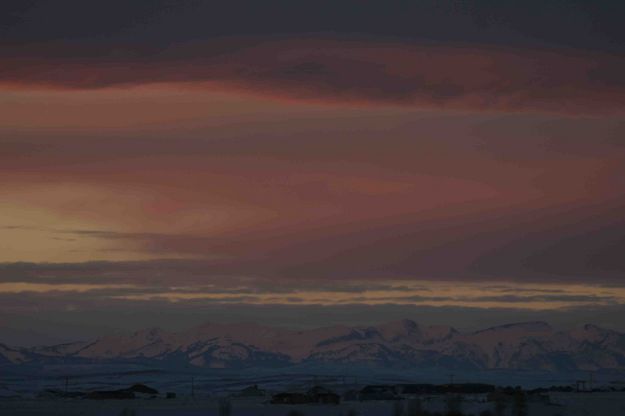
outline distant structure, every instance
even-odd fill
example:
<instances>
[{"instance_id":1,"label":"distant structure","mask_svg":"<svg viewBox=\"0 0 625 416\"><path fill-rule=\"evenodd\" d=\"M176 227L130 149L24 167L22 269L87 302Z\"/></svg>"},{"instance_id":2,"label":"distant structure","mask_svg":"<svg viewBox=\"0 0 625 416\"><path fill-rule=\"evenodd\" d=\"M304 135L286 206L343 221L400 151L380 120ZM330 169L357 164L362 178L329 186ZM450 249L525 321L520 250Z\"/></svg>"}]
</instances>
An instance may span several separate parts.
<instances>
[{"instance_id":1,"label":"distant structure","mask_svg":"<svg viewBox=\"0 0 625 416\"><path fill-rule=\"evenodd\" d=\"M282 392L284 393L279 393L272 396L270 403L273 404L303 404L310 403L310 400L307 395L303 393L291 392Z\"/></svg>"},{"instance_id":2,"label":"distant structure","mask_svg":"<svg viewBox=\"0 0 625 416\"><path fill-rule=\"evenodd\" d=\"M134 393L138 393L146 395L155 396L159 394L158 390L157 390L146 385L140 383L136 383L131 386L127 389L125 390L131 391Z\"/></svg>"},{"instance_id":3,"label":"distant structure","mask_svg":"<svg viewBox=\"0 0 625 416\"><path fill-rule=\"evenodd\" d=\"M361 390L359 394L359 401L382 400L398 400L402 397L399 396L397 387L393 385L368 385Z\"/></svg>"},{"instance_id":4,"label":"distant structure","mask_svg":"<svg viewBox=\"0 0 625 416\"><path fill-rule=\"evenodd\" d=\"M497 388L493 385L480 383L458 383L454 384L443 384L439 385L431 384L407 384L385 385L372 385L366 386L358 393L358 400L364 401L373 400L393 400L418 398L424 395L466 394L473 395L483 395L494 392ZM350 391L350 398L352 397Z\"/></svg>"},{"instance_id":5,"label":"distant structure","mask_svg":"<svg viewBox=\"0 0 625 416\"><path fill-rule=\"evenodd\" d=\"M122 389L109 391L93 391L86 394L84 398L98 400L121 399L148 398L156 397L159 393L156 389L152 388L140 383L136 383L126 389Z\"/></svg>"},{"instance_id":6,"label":"distant structure","mask_svg":"<svg viewBox=\"0 0 625 416\"><path fill-rule=\"evenodd\" d=\"M285 392L276 394L272 396L271 403L274 404L309 404L313 403L322 404L339 404L341 399L339 395L329 389L322 386L314 386L305 393L299 392Z\"/></svg>"},{"instance_id":7,"label":"distant structure","mask_svg":"<svg viewBox=\"0 0 625 416\"><path fill-rule=\"evenodd\" d=\"M324 387L320 386L314 386L309 390L307 394L313 403L330 404L340 404L340 396L332 391Z\"/></svg>"},{"instance_id":8,"label":"distant structure","mask_svg":"<svg viewBox=\"0 0 625 416\"><path fill-rule=\"evenodd\" d=\"M95 400L123 400L134 399L135 397L134 393L130 391L126 390L115 390L111 391L96 391L90 392L85 395L85 398Z\"/></svg>"},{"instance_id":9,"label":"distant structure","mask_svg":"<svg viewBox=\"0 0 625 416\"><path fill-rule=\"evenodd\" d=\"M579 392L583 392L588 391L587 386L586 380L577 380L575 381L576 387L576 391Z\"/></svg>"},{"instance_id":10,"label":"distant structure","mask_svg":"<svg viewBox=\"0 0 625 416\"><path fill-rule=\"evenodd\" d=\"M245 398L255 398L264 397L268 394L265 390L261 389L256 384L245 388L236 394L235 395L236 397Z\"/></svg>"}]
</instances>

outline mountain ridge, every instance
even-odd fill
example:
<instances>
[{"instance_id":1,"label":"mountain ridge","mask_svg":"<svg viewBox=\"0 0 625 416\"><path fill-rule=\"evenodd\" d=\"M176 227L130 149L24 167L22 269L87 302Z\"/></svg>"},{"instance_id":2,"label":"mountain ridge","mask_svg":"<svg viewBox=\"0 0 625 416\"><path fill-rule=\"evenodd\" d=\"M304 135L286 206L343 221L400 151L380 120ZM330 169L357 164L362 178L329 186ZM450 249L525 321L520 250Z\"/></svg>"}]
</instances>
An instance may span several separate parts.
<instances>
[{"instance_id":1,"label":"mountain ridge","mask_svg":"<svg viewBox=\"0 0 625 416\"><path fill-rule=\"evenodd\" d=\"M233 324L205 323L185 331L171 332L158 328L147 328L128 335L109 335L91 341L27 348L11 347L0 344L0 365L22 365L53 362L103 363L110 362L138 362L156 365L180 365L198 368L233 368L284 367L302 365L353 365L386 368L426 368L484 370L498 369L563 371L576 370L625 369L625 334L589 323L568 331L558 331L543 321L521 322L501 325L471 332L461 332L450 326L440 325L423 326L412 320L405 319L371 326L351 326L339 325L301 330L244 323Z\"/></svg>"}]
</instances>

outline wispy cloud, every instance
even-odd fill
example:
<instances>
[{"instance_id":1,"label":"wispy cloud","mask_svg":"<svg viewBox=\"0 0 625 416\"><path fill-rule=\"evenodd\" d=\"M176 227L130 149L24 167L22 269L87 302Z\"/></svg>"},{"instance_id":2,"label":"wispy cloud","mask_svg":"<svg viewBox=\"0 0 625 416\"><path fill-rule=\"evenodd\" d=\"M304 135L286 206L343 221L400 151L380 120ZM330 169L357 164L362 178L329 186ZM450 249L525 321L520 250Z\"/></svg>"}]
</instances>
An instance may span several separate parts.
<instances>
[{"instance_id":1,"label":"wispy cloud","mask_svg":"<svg viewBox=\"0 0 625 416\"><path fill-rule=\"evenodd\" d=\"M563 286L557 283L521 282L453 281L407 279L401 280L352 278L329 282L317 279L295 279L257 276L213 275L208 265L199 261L192 267L187 260L173 261L162 261L115 263L98 262L83 264L53 264L45 265L23 264L3 265L0 269L0 292L6 295L47 294L57 300L64 298L69 302L77 294L84 300L136 302L196 302L261 305L289 305L293 304L328 305L362 304L367 305L415 305L445 307L503 308L538 310L553 310L586 306L592 307L625 304L625 289L621 286L605 286L580 282Z\"/></svg>"},{"instance_id":2,"label":"wispy cloud","mask_svg":"<svg viewBox=\"0 0 625 416\"><path fill-rule=\"evenodd\" d=\"M552 51L438 44L310 37L288 38L221 39L197 43L179 44L158 52L131 48L124 53L124 45L105 45L53 43L23 46L5 51L0 69L0 80L6 87L23 88L42 87L80 89L93 89L159 83L173 83L185 87L236 91L297 100L368 105L392 105L479 111L528 111L588 114L622 113L625 103L625 87L620 76L625 70L625 60L618 55L584 52Z\"/></svg>"}]
</instances>

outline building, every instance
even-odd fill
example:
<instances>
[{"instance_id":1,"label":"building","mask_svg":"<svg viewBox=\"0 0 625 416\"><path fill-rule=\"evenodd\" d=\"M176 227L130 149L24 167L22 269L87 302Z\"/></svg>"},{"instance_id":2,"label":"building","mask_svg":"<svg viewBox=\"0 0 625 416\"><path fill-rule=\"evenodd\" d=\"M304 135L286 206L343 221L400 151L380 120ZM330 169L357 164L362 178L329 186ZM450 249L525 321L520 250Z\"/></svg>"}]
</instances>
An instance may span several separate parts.
<instances>
[{"instance_id":1,"label":"building","mask_svg":"<svg viewBox=\"0 0 625 416\"><path fill-rule=\"evenodd\" d=\"M254 385L247 387L242 390L236 394L235 395L236 397L245 398L258 398L265 397L266 395L266 391L262 389L259 388L258 385Z\"/></svg>"},{"instance_id":2,"label":"building","mask_svg":"<svg viewBox=\"0 0 625 416\"><path fill-rule=\"evenodd\" d=\"M279 393L272 396L270 403L273 404L303 404L310 403L310 399L308 395L303 393L299 393L283 392L284 393Z\"/></svg>"},{"instance_id":3,"label":"building","mask_svg":"<svg viewBox=\"0 0 625 416\"><path fill-rule=\"evenodd\" d=\"M320 386L313 386L307 393L312 403L333 404L340 404L340 396L332 391L324 387Z\"/></svg>"},{"instance_id":4,"label":"building","mask_svg":"<svg viewBox=\"0 0 625 416\"><path fill-rule=\"evenodd\" d=\"M398 393L396 386L390 385L369 385L360 390L359 397L359 401L380 400L398 400L401 398Z\"/></svg>"}]
</instances>

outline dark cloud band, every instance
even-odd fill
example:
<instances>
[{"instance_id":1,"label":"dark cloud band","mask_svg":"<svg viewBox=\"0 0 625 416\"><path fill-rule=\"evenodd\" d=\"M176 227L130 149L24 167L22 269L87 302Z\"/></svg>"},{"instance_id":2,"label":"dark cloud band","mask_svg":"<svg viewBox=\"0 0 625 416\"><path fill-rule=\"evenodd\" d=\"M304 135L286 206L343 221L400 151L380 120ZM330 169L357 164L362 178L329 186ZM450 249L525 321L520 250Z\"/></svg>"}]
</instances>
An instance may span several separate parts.
<instances>
[{"instance_id":1,"label":"dark cloud band","mask_svg":"<svg viewBox=\"0 0 625 416\"><path fill-rule=\"evenodd\" d=\"M387 105L481 111L528 111L585 114L621 114L625 106L625 85L620 74L625 73L625 60L622 56L597 53L495 48L489 47L366 40L302 37L298 38L244 38L220 39L198 43L175 44L165 49L122 44L98 45L80 43L58 43L5 48L0 66L0 83L18 88L48 87L52 88L91 89L160 83L174 83L188 88L212 90L228 90L298 100L366 105Z\"/></svg>"}]
</instances>

